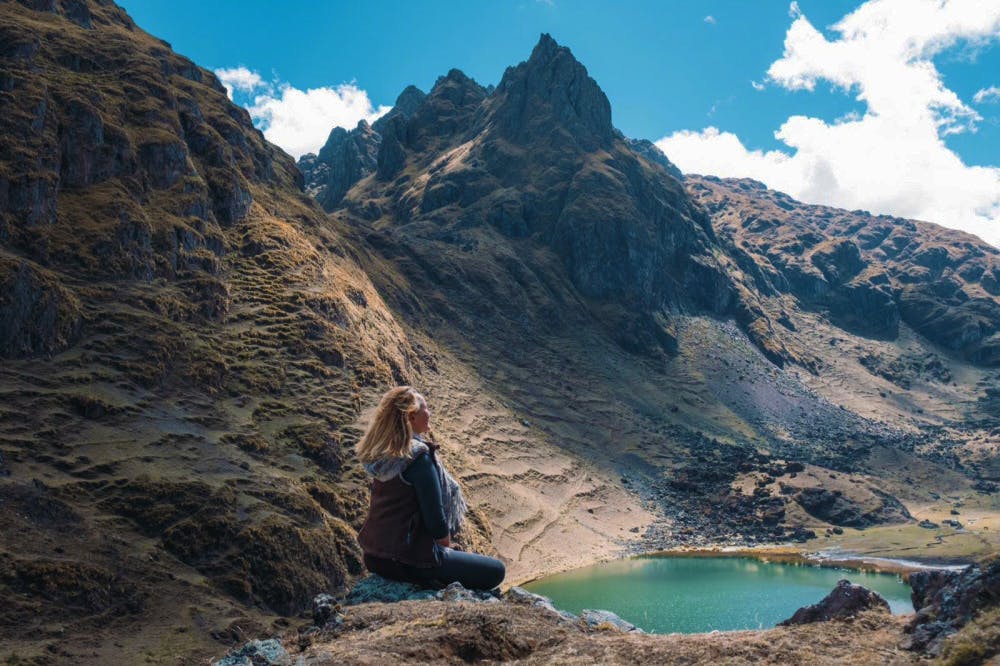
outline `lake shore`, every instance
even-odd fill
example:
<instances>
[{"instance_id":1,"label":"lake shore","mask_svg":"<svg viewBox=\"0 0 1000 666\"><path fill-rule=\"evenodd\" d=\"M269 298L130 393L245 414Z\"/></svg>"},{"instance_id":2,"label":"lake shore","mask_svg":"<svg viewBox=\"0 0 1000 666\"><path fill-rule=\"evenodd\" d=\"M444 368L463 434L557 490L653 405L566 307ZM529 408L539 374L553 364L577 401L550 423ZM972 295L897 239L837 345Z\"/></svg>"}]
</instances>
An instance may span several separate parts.
<instances>
[{"instance_id":1,"label":"lake shore","mask_svg":"<svg viewBox=\"0 0 1000 666\"><path fill-rule=\"evenodd\" d=\"M947 561L924 559L905 559L873 556L851 551L835 549L815 551L808 551L790 546L775 545L771 546L741 547L683 547L656 551L636 555L636 557L739 557L754 558L766 562L775 562L834 568L850 569L864 572L897 574L906 579L911 572L932 569L960 570L973 562L963 560L951 559Z\"/></svg>"}]
</instances>

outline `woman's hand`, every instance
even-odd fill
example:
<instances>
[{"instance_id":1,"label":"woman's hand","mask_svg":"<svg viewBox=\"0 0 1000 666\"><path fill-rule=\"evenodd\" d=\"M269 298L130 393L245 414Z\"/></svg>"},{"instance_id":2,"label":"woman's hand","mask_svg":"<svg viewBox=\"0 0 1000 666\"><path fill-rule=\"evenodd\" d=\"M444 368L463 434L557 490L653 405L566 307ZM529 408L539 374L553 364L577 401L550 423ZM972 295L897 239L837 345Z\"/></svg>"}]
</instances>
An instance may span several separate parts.
<instances>
[{"instance_id":1,"label":"woman's hand","mask_svg":"<svg viewBox=\"0 0 1000 666\"><path fill-rule=\"evenodd\" d=\"M436 540L436 544L446 547L451 547L450 535L443 538Z\"/></svg>"}]
</instances>

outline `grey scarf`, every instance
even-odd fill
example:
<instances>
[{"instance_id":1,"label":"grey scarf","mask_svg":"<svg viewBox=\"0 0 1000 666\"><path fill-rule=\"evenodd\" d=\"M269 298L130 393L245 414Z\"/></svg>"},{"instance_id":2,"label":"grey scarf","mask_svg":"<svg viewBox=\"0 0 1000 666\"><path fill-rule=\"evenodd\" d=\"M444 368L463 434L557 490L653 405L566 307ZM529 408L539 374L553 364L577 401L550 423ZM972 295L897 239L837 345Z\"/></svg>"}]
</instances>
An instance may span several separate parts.
<instances>
[{"instance_id":1,"label":"grey scarf","mask_svg":"<svg viewBox=\"0 0 1000 666\"><path fill-rule=\"evenodd\" d=\"M467 506L458 483L447 470L442 461L433 456L438 471L442 495L442 502L446 520L452 534L457 533L462 524L467 510ZM429 453L432 448L419 437L415 435L411 442L408 456L383 458L364 465L366 472L380 481L385 482L401 474L417 456L423 453Z\"/></svg>"}]
</instances>

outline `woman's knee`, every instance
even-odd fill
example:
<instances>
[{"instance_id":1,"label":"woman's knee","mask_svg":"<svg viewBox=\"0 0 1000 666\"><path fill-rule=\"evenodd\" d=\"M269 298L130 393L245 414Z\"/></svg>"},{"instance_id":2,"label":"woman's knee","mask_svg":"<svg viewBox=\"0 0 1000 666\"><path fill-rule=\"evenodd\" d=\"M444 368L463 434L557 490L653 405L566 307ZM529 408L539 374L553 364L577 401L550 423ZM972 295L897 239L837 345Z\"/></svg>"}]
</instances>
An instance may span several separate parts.
<instances>
[{"instance_id":1,"label":"woman's knee","mask_svg":"<svg viewBox=\"0 0 1000 666\"><path fill-rule=\"evenodd\" d=\"M499 586L503 581L506 574L505 565L501 561L494 558L493 563L492 572L495 577L495 581L490 585L488 589L491 589Z\"/></svg>"},{"instance_id":2,"label":"woman's knee","mask_svg":"<svg viewBox=\"0 0 1000 666\"><path fill-rule=\"evenodd\" d=\"M499 586L505 578L506 571L505 566L500 560L486 556L481 556L476 578L477 582L476 586L480 589L492 589Z\"/></svg>"}]
</instances>

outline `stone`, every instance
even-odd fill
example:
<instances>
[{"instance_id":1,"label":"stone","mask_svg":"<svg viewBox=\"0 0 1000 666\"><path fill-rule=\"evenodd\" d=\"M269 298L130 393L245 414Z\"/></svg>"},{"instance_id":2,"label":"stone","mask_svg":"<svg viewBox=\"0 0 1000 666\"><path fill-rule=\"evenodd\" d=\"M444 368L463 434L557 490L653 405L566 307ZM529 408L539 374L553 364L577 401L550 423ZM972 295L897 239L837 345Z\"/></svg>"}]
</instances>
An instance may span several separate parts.
<instances>
[{"instance_id":1,"label":"stone","mask_svg":"<svg viewBox=\"0 0 1000 666\"><path fill-rule=\"evenodd\" d=\"M278 639L273 638L265 640L254 640L249 642L217 661L213 662L213 666L287 666L293 663L291 656Z\"/></svg>"},{"instance_id":2,"label":"stone","mask_svg":"<svg viewBox=\"0 0 1000 666\"><path fill-rule=\"evenodd\" d=\"M595 629L599 629L609 627L622 632L631 633L645 633L633 624L624 620L614 613L606 610L600 610L584 609L580 615L580 619L588 628Z\"/></svg>"},{"instance_id":3,"label":"stone","mask_svg":"<svg viewBox=\"0 0 1000 666\"><path fill-rule=\"evenodd\" d=\"M889 603L878 593L859 585L851 584L847 579L841 579L830 593L817 604L800 608L789 618L779 623L778 626L790 626L834 619L845 619L853 617L861 611L875 609L890 613Z\"/></svg>"},{"instance_id":4,"label":"stone","mask_svg":"<svg viewBox=\"0 0 1000 666\"><path fill-rule=\"evenodd\" d=\"M499 602L499 591L494 591L472 590L464 588L461 583L456 581L450 584L445 588L437 592L434 598L444 601Z\"/></svg>"},{"instance_id":5,"label":"stone","mask_svg":"<svg viewBox=\"0 0 1000 666\"><path fill-rule=\"evenodd\" d=\"M907 649L920 650L936 653L945 637L961 628L983 609L1000 603L1000 557L987 563L971 565L960 571L935 570L914 572L908 577L912 590L911 596L916 614L906 629L910 636L906 643Z\"/></svg>"},{"instance_id":6,"label":"stone","mask_svg":"<svg viewBox=\"0 0 1000 666\"><path fill-rule=\"evenodd\" d=\"M528 591L521 587L515 586L505 592L502 598L506 602L530 606L547 610L558 615L559 612L548 598Z\"/></svg>"},{"instance_id":7,"label":"stone","mask_svg":"<svg viewBox=\"0 0 1000 666\"><path fill-rule=\"evenodd\" d=\"M386 603L410 600L427 600L436 598L437 591L422 588L414 584L389 580L374 573L356 583L347 595L343 603L348 606L364 603L379 602Z\"/></svg>"},{"instance_id":8,"label":"stone","mask_svg":"<svg viewBox=\"0 0 1000 666\"><path fill-rule=\"evenodd\" d=\"M337 612L340 606L332 596L326 593L322 593L313 598L312 606L313 622L318 627L324 627L331 623L339 624L338 619L342 620Z\"/></svg>"}]
</instances>

